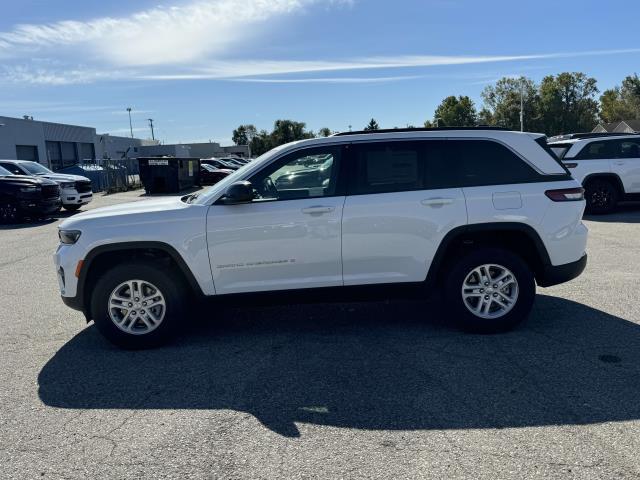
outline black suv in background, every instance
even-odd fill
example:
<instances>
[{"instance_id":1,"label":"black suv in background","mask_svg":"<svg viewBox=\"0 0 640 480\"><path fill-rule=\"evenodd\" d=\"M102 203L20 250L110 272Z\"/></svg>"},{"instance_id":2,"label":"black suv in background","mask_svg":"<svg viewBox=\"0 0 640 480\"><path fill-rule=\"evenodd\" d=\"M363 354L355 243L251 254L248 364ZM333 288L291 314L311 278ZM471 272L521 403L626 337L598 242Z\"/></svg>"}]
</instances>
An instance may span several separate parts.
<instances>
[{"instance_id":1,"label":"black suv in background","mask_svg":"<svg viewBox=\"0 0 640 480\"><path fill-rule=\"evenodd\" d=\"M61 207L60 189L57 183L47 179L28 176L14 175L0 166L0 224L15 223L25 216L32 217L43 217L59 211Z\"/></svg>"}]
</instances>

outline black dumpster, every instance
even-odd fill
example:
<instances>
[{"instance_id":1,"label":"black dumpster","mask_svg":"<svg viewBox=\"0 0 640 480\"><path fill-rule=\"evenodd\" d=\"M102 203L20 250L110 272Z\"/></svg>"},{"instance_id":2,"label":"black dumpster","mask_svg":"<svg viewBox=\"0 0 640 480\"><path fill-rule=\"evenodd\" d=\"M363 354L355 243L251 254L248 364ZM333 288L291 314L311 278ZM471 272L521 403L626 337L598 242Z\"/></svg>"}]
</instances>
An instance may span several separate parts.
<instances>
[{"instance_id":1,"label":"black dumpster","mask_svg":"<svg viewBox=\"0 0 640 480\"><path fill-rule=\"evenodd\" d=\"M151 157L138 158L140 174L140 180L144 187L147 194L158 193L178 193L184 190L200 185L200 158Z\"/></svg>"}]
</instances>

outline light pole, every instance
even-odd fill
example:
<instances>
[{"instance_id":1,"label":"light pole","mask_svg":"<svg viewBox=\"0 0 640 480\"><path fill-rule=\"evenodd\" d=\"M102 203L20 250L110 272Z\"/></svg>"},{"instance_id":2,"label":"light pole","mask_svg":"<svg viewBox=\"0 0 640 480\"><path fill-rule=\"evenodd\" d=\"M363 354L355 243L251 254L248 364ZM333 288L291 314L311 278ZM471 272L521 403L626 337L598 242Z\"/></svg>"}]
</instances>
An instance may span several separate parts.
<instances>
[{"instance_id":1,"label":"light pole","mask_svg":"<svg viewBox=\"0 0 640 480\"><path fill-rule=\"evenodd\" d=\"M148 119L152 135L152 140L155 140L154 131L153 119L150 118Z\"/></svg>"},{"instance_id":2,"label":"light pole","mask_svg":"<svg viewBox=\"0 0 640 480\"><path fill-rule=\"evenodd\" d=\"M126 109L128 113L129 117L130 129L130 133L132 139L133 137L132 122L131 115L131 111L132 111L131 107L127 107L127 109Z\"/></svg>"},{"instance_id":3,"label":"light pole","mask_svg":"<svg viewBox=\"0 0 640 480\"><path fill-rule=\"evenodd\" d=\"M521 78L520 93L520 120L521 132L524 132L524 82L524 78L525 77Z\"/></svg>"}]
</instances>

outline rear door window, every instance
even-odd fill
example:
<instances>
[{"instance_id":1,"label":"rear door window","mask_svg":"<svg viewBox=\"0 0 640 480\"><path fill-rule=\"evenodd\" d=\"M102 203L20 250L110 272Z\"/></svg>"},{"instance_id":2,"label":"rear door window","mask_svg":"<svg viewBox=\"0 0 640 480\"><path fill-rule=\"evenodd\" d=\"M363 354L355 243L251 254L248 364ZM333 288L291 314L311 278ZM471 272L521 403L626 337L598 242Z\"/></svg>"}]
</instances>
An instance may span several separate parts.
<instances>
[{"instance_id":1,"label":"rear door window","mask_svg":"<svg viewBox=\"0 0 640 480\"><path fill-rule=\"evenodd\" d=\"M616 158L640 158L640 140L621 140L616 142Z\"/></svg>"},{"instance_id":2,"label":"rear door window","mask_svg":"<svg viewBox=\"0 0 640 480\"><path fill-rule=\"evenodd\" d=\"M394 141L390 142L376 142L352 145L352 159L355 171L351 179L349 190L351 194L370 194L420 190L425 188L424 175L425 171L424 142L402 141Z\"/></svg>"}]
</instances>

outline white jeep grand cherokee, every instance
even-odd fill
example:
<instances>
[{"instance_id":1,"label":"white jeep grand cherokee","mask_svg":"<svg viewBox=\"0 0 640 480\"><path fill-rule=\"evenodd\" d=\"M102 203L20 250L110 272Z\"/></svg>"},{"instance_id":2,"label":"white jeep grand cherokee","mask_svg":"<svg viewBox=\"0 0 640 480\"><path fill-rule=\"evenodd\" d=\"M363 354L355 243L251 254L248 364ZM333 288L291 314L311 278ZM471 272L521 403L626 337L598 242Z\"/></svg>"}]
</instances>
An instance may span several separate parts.
<instances>
[{"instance_id":1,"label":"white jeep grand cherokee","mask_svg":"<svg viewBox=\"0 0 640 480\"><path fill-rule=\"evenodd\" d=\"M200 194L146 201L97 209L69 218L59 226L60 245L54 257L64 303L83 312L109 340L127 349L154 346L170 338L185 321L189 298L301 289L366 286L367 291L389 283L417 287L423 295L441 285L453 320L471 331L485 332L507 330L526 318L532 308L536 285L548 286L574 279L585 269L587 230L581 220L585 204L582 187L547 149L544 135L489 129L423 129L349 133L291 143L276 148Z\"/></svg>"},{"instance_id":2,"label":"white jeep grand cherokee","mask_svg":"<svg viewBox=\"0 0 640 480\"><path fill-rule=\"evenodd\" d=\"M573 134L549 138L549 146L571 172L573 177L585 187L586 213L603 214L614 211L619 201L640 199L640 135L619 133L589 133L585 134Z\"/></svg>"}]
</instances>

